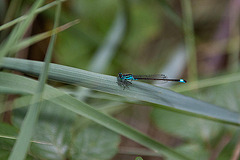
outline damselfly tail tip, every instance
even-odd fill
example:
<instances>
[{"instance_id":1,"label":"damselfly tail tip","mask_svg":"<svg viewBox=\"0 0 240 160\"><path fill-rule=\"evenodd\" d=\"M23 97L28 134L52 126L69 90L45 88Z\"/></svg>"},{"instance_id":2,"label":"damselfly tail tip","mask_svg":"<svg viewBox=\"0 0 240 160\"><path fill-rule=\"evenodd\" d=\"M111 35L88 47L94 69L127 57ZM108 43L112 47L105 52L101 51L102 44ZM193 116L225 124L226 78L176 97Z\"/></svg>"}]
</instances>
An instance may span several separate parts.
<instances>
[{"instance_id":1,"label":"damselfly tail tip","mask_svg":"<svg viewBox=\"0 0 240 160\"><path fill-rule=\"evenodd\" d=\"M179 82L183 83L187 83L187 81L183 79L180 79Z\"/></svg>"}]
</instances>

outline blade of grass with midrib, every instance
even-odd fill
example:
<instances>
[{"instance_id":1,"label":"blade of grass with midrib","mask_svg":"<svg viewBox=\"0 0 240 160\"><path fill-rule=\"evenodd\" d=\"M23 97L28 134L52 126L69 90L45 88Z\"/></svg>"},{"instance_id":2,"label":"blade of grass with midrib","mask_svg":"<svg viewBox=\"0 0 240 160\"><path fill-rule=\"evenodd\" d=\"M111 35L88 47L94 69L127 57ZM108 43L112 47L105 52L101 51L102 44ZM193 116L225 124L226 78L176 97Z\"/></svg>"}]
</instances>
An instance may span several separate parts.
<instances>
[{"instance_id":1,"label":"blade of grass with midrib","mask_svg":"<svg viewBox=\"0 0 240 160\"><path fill-rule=\"evenodd\" d=\"M148 102L160 105L162 105L157 107L162 107L166 109L185 113L195 117L196 116L217 121L231 124L240 125L240 117L239 113L234 112L218 106L211 104L189 97L182 95L172 91L141 82L134 82L129 88L124 90L117 85L117 77L100 74L87 71L75 68L55 64L51 64L49 72L49 77L50 79L66 83L80 85L84 87L96 90L126 97L129 97ZM27 60L9 58L5 58L2 64L2 67L19 71L35 75L38 75L42 66L42 62L31 61ZM187 85L186 83L181 85Z\"/></svg>"}]
</instances>

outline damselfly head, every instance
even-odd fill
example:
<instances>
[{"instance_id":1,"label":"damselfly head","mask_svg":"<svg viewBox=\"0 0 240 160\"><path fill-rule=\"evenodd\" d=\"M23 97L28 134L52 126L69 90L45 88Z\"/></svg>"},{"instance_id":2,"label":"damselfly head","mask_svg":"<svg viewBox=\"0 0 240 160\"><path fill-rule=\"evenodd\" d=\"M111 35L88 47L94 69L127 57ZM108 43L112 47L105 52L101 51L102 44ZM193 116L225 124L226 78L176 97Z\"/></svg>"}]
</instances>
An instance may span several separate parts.
<instances>
[{"instance_id":1,"label":"damselfly head","mask_svg":"<svg viewBox=\"0 0 240 160\"><path fill-rule=\"evenodd\" d=\"M118 73L118 75L121 79L123 76L123 74L122 73Z\"/></svg>"}]
</instances>

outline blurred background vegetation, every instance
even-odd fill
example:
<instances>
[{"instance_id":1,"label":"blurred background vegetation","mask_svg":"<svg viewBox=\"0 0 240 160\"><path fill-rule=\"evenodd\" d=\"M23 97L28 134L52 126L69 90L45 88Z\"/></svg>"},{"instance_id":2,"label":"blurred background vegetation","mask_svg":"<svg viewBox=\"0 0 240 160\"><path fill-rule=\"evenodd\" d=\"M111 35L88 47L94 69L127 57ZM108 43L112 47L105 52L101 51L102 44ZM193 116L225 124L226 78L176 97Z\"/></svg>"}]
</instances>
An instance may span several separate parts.
<instances>
[{"instance_id":1,"label":"blurred background vegetation","mask_svg":"<svg viewBox=\"0 0 240 160\"><path fill-rule=\"evenodd\" d=\"M240 78L239 67L240 33L239 27L240 0L206 0L196 1L184 0L178 1L168 0L114 0L110 1L102 0L69 0L62 3L60 26L79 18L80 23L57 35L52 62L100 73L117 76L117 72L140 74L150 74L163 73L172 78L183 78L188 80L188 84L154 84L169 88L186 95L239 112L240 97ZM143 104L126 103L119 97L97 92L82 92L82 88L70 86L55 82L49 82L54 86L64 88L80 99L95 107L105 106L110 108L109 113L113 114L116 118L149 135L164 144L197 159L238 159L240 152L239 132L236 127L197 118L170 111L152 107L148 107ZM101 127L85 121L75 115L65 116L70 113L63 111L46 108L40 117L40 123L37 130L42 133L34 135L35 139L59 143L54 137L64 132L64 137L61 143L52 148L45 145L33 145L28 155L28 159L79 159L100 160L104 159L123 160L132 160L139 155L145 160L165 159L130 140L119 136ZM33 0L1 0L0 5L0 25L6 23L26 13L32 4ZM55 11L55 6L39 13L23 37L29 37L52 29ZM48 44L50 39L45 39L16 53L15 57L40 61L44 59ZM22 109L14 112L10 111L1 114L2 125L14 124L16 132L26 110ZM6 158L9 154L12 143L5 144L0 138L4 150L0 152L0 157ZM9 35L11 28L0 31L0 39L2 43ZM71 137L77 141L71 141L72 151L66 149L67 144L63 143ZM10 96L1 96L2 102L10 102L16 97ZM56 117L49 116L51 112L56 112ZM71 133L65 134L64 130L71 130ZM64 117L71 117L71 119L64 120ZM49 0L45 4L53 2ZM61 120L61 126L59 122L59 116Z\"/></svg>"}]
</instances>

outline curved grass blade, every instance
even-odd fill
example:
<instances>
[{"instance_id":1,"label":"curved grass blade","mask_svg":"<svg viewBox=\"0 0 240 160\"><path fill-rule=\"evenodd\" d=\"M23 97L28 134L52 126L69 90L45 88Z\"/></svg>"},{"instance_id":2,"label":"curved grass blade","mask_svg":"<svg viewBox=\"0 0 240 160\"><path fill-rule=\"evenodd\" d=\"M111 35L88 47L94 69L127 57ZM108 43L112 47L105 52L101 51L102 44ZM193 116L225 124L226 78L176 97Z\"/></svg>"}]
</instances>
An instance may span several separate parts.
<instances>
[{"instance_id":1,"label":"curved grass blade","mask_svg":"<svg viewBox=\"0 0 240 160\"><path fill-rule=\"evenodd\" d=\"M53 30L38 34L23 40L14 46L10 49L9 54L11 54L15 53L20 50L25 48L42 40L59 33L60 32L61 32L69 28L78 23L79 23L79 22L78 18L77 20L72 21L61 26L54 29Z\"/></svg>"},{"instance_id":2,"label":"curved grass blade","mask_svg":"<svg viewBox=\"0 0 240 160\"><path fill-rule=\"evenodd\" d=\"M99 91L122 96L134 98L143 101L152 103L157 104L157 107L161 107L166 109L184 113L193 116L201 117L206 119L210 119L215 121L227 123L229 124L240 125L240 114L229 110L224 108L219 107L196 99L182 95L175 92L141 82L134 82L129 88L124 90L116 84L118 78L111 76L105 75L91 72L75 68L55 64L51 64L49 72L49 77L50 79L66 83L80 85L84 87ZM3 68L15 70L35 75L39 75L43 63L41 62L32 61L20 59L8 58L4 58L4 59L1 65Z\"/></svg>"}]
</instances>

